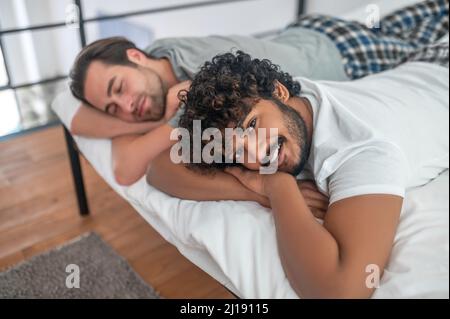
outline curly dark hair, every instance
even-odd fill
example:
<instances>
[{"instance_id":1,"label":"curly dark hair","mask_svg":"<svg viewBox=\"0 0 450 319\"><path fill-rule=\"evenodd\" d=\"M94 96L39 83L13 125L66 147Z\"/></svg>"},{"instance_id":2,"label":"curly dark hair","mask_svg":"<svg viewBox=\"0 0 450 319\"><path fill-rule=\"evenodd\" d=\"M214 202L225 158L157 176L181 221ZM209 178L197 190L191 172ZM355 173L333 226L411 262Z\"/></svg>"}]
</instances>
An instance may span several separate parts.
<instances>
[{"instance_id":1,"label":"curly dark hair","mask_svg":"<svg viewBox=\"0 0 450 319\"><path fill-rule=\"evenodd\" d=\"M182 91L179 95L180 100L185 104L185 111L180 119L179 126L188 130L192 138L193 130L192 124L194 120L202 120L202 129L211 128L216 128L223 132L225 128L230 127L237 124L245 118L259 99L266 99L277 100L274 96L276 81L284 85L288 90L291 96L299 96L302 87L299 82L293 80L291 75L282 71L279 66L274 64L269 59L254 59L248 54L241 51L234 53L227 53L215 56L211 61L206 62L194 78L189 91ZM209 171L224 168L231 164L219 163L207 164L202 162L188 165L188 167Z\"/></svg>"}]
</instances>

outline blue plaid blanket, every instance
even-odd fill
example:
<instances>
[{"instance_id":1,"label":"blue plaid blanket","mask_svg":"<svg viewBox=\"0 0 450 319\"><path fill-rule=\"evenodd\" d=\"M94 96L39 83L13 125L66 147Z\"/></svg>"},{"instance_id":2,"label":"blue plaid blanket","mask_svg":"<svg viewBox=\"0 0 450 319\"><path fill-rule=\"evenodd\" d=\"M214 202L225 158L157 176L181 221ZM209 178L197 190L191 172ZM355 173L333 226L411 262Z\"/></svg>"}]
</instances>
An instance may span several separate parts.
<instances>
[{"instance_id":1,"label":"blue plaid blanket","mask_svg":"<svg viewBox=\"0 0 450 319\"><path fill-rule=\"evenodd\" d=\"M374 28L355 21L349 21L322 15L307 15L300 17L298 21L289 27L301 27L323 33L333 41L341 53L345 70L352 80L393 68L399 64L412 59L424 61L427 57L429 62L445 63L442 57L442 51L433 46L437 41L449 32L449 0L429 0L399 10L381 19Z\"/></svg>"}]
</instances>

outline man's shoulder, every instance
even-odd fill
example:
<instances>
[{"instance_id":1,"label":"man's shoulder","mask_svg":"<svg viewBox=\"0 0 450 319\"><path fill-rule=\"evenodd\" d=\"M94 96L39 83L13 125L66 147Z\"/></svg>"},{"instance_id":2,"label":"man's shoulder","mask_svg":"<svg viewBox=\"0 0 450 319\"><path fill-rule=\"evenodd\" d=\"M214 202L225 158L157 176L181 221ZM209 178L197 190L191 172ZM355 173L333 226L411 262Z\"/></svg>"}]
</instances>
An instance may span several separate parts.
<instances>
[{"instance_id":1,"label":"man's shoulder","mask_svg":"<svg viewBox=\"0 0 450 319\"><path fill-rule=\"evenodd\" d=\"M181 117L184 113L185 112L185 108L184 105L181 105L176 112L172 118L167 122L171 127L176 128L179 126L179 122Z\"/></svg>"}]
</instances>

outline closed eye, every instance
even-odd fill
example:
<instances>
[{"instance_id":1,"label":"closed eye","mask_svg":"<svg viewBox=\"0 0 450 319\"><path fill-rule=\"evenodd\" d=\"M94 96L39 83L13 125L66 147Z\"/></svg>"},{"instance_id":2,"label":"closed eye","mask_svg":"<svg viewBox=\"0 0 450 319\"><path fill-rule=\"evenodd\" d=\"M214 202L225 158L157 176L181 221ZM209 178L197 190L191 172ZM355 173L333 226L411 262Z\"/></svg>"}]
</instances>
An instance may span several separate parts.
<instances>
[{"instance_id":1,"label":"closed eye","mask_svg":"<svg viewBox=\"0 0 450 319\"><path fill-rule=\"evenodd\" d=\"M116 93L117 94L121 94L122 93L123 85L123 80L122 82L121 80L120 85L117 90Z\"/></svg>"},{"instance_id":2,"label":"closed eye","mask_svg":"<svg viewBox=\"0 0 450 319\"><path fill-rule=\"evenodd\" d=\"M115 115L117 112L118 106L115 104L111 104L107 106L106 113L110 115Z\"/></svg>"}]
</instances>

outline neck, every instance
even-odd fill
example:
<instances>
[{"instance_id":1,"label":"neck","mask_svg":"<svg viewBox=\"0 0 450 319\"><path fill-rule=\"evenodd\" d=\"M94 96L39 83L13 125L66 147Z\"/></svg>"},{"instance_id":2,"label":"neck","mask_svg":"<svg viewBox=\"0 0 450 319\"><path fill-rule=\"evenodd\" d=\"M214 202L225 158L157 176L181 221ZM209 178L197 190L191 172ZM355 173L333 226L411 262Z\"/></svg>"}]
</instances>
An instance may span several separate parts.
<instances>
[{"instance_id":1,"label":"neck","mask_svg":"<svg viewBox=\"0 0 450 319\"><path fill-rule=\"evenodd\" d=\"M145 66L150 68L156 72L162 80L163 84L166 88L170 88L179 83L180 83L176 76L171 64L169 60L165 58L158 59L148 58L145 64Z\"/></svg>"},{"instance_id":2,"label":"neck","mask_svg":"<svg viewBox=\"0 0 450 319\"><path fill-rule=\"evenodd\" d=\"M300 114L304 121L307 128L308 134L309 143L311 143L312 139L313 131L313 111L312 107L310 103L307 99L298 97L292 97L287 101L287 105L288 105L293 108Z\"/></svg>"}]
</instances>

